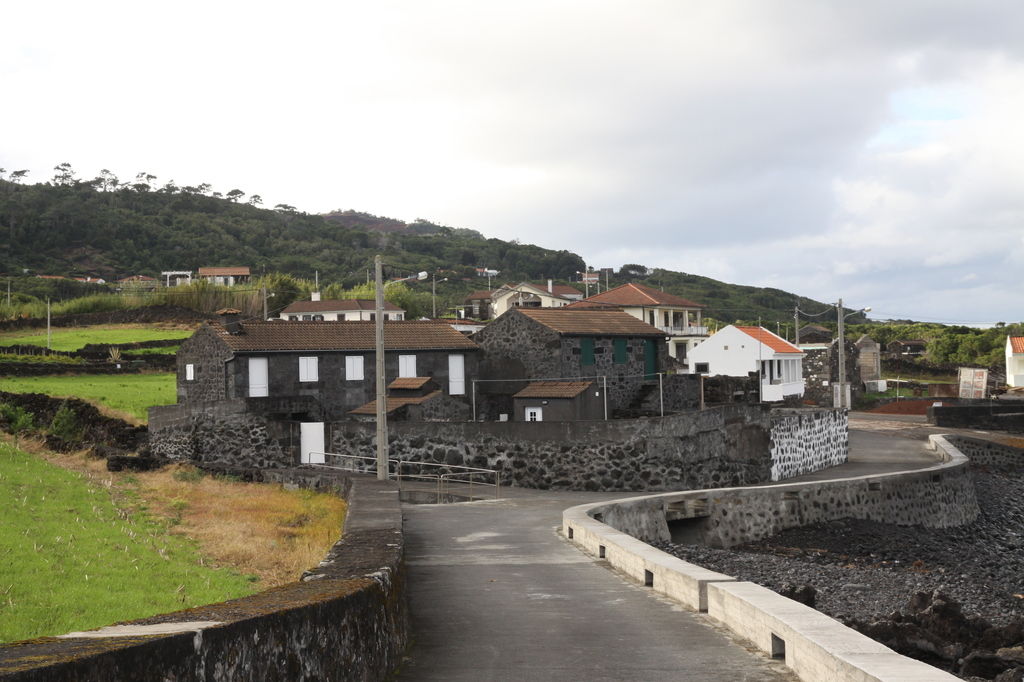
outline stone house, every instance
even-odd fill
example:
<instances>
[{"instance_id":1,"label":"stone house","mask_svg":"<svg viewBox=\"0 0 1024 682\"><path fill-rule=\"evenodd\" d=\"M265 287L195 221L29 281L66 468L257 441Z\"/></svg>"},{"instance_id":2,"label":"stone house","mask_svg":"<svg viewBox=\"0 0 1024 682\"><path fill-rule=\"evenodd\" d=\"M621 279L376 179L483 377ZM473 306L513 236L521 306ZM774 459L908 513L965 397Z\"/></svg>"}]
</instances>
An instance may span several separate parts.
<instances>
[{"instance_id":1,"label":"stone house","mask_svg":"<svg viewBox=\"0 0 1024 682\"><path fill-rule=\"evenodd\" d=\"M321 300L318 294L314 294L314 299L307 301L295 301L280 312L280 319L287 321L374 321L376 308L374 300L364 299L349 299L339 300L333 299ZM404 320L405 310L388 301L384 301L384 320Z\"/></svg>"},{"instance_id":2,"label":"stone house","mask_svg":"<svg viewBox=\"0 0 1024 682\"><path fill-rule=\"evenodd\" d=\"M492 318L492 292L489 290L478 290L470 293L463 299L465 317L483 320Z\"/></svg>"},{"instance_id":3,"label":"stone house","mask_svg":"<svg viewBox=\"0 0 1024 682\"><path fill-rule=\"evenodd\" d=\"M752 327L728 325L692 350L688 359L689 373L743 377L754 371L760 376L760 399L765 402L781 401L790 396L798 397L804 394L805 386L802 363L805 354L802 350L762 327Z\"/></svg>"},{"instance_id":4,"label":"stone house","mask_svg":"<svg viewBox=\"0 0 1024 682\"><path fill-rule=\"evenodd\" d=\"M431 377L400 377L391 382L387 387L385 410L389 421L465 421L469 419L470 407L464 401L444 393L436 382ZM376 421L377 403L376 399L349 412L350 417L363 421Z\"/></svg>"},{"instance_id":5,"label":"stone house","mask_svg":"<svg viewBox=\"0 0 1024 682\"><path fill-rule=\"evenodd\" d=\"M922 340L895 340L886 345L886 349L889 354L894 357L907 356L923 356L926 352L927 342Z\"/></svg>"},{"instance_id":6,"label":"stone house","mask_svg":"<svg viewBox=\"0 0 1024 682\"><path fill-rule=\"evenodd\" d=\"M564 308L514 308L471 337L484 352L479 373L487 380L477 386L476 393L480 406L479 414L490 420L513 413L513 397L532 380L566 380L591 379L607 385L607 400L609 413L629 409L658 388L657 373L667 369L672 361L668 355L664 332L620 310L572 310Z\"/></svg>"},{"instance_id":7,"label":"stone house","mask_svg":"<svg viewBox=\"0 0 1024 682\"><path fill-rule=\"evenodd\" d=\"M302 419L338 419L375 397L375 322L320 322L240 321L235 313L224 314L219 322L205 324L183 343L177 355L177 396L179 404L188 405L246 398L290 399L294 404L304 404ZM466 401L467 378L477 375L478 347L472 340L443 323L428 321L390 321L385 323L385 374L389 380L400 377L431 377L444 394Z\"/></svg>"},{"instance_id":8,"label":"stone house","mask_svg":"<svg viewBox=\"0 0 1024 682\"><path fill-rule=\"evenodd\" d=\"M198 271L197 279L204 280L216 285L227 286L231 286L249 283L251 274L249 267L245 266L239 267L200 267Z\"/></svg>"},{"instance_id":9,"label":"stone house","mask_svg":"<svg viewBox=\"0 0 1024 682\"><path fill-rule=\"evenodd\" d=\"M707 338L708 332L701 319L703 306L687 299L640 284L628 283L589 297L580 302L571 304L570 307L613 306L645 322L662 330L667 337L669 354L681 361L686 358L688 351Z\"/></svg>"},{"instance_id":10,"label":"stone house","mask_svg":"<svg viewBox=\"0 0 1024 682\"><path fill-rule=\"evenodd\" d=\"M827 344L831 343L834 337L833 331L821 325L813 324L809 324L800 328L798 338L799 344Z\"/></svg>"}]
</instances>

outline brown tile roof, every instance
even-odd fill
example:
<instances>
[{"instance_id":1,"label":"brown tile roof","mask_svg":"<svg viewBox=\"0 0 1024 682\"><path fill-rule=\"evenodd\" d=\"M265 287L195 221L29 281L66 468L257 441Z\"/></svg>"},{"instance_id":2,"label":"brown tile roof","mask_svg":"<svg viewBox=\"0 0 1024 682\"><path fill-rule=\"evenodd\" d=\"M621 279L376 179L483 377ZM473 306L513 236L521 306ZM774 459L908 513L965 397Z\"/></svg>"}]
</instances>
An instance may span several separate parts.
<instances>
[{"instance_id":1,"label":"brown tile roof","mask_svg":"<svg viewBox=\"0 0 1024 682\"><path fill-rule=\"evenodd\" d=\"M530 383L518 393L514 394L513 398L574 398L592 386L594 382L576 381L538 381Z\"/></svg>"},{"instance_id":2,"label":"brown tile roof","mask_svg":"<svg viewBox=\"0 0 1024 682\"><path fill-rule=\"evenodd\" d=\"M801 350L780 337L761 327L736 326L736 328L752 337L777 352L782 353L786 353L803 354Z\"/></svg>"},{"instance_id":3,"label":"brown tile roof","mask_svg":"<svg viewBox=\"0 0 1024 682\"><path fill-rule=\"evenodd\" d=\"M297 313L357 311L375 311L375 301L368 299L355 299L333 300L329 299L317 301L295 301L283 310L282 314ZM390 312L404 312L404 310L390 302L384 301L384 310Z\"/></svg>"},{"instance_id":4,"label":"brown tile roof","mask_svg":"<svg viewBox=\"0 0 1024 682\"><path fill-rule=\"evenodd\" d=\"M1013 353L1024 353L1024 337L1009 337L1012 350Z\"/></svg>"},{"instance_id":5,"label":"brown tile roof","mask_svg":"<svg viewBox=\"0 0 1024 682\"><path fill-rule=\"evenodd\" d=\"M466 295L463 301L478 300L490 300L492 297L492 290L477 290L479 291L474 291Z\"/></svg>"},{"instance_id":6,"label":"brown tile roof","mask_svg":"<svg viewBox=\"0 0 1024 682\"><path fill-rule=\"evenodd\" d=\"M258 321L242 323L242 334L229 334L219 323L210 323L210 327L229 348L237 352L284 351L372 351L375 347L375 322L366 321L335 322L331 321L309 322ZM479 348L473 341L447 324L427 321L385 321L384 326L385 348L389 350L473 350Z\"/></svg>"},{"instance_id":7,"label":"brown tile roof","mask_svg":"<svg viewBox=\"0 0 1024 682\"><path fill-rule=\"evenodd\" d=\"M620 310L604 310L570 309L566 306L561 308L514 308L517 312L563 335L630 336L665 336L664 332Z\"/></svg>"},{"instance_id":8,"label":"brown tile roof","mask_svg":"<svg viewBox=\"0 0 1024 682\"><path fill-rule=\"evenodd\" d=\"M390 413L401 407L411 404L421 404L424 402L440 395L442 391L435 391L424 396L400 397L387 396L386 401L386 412ZM349 414L366 415L376 415L376 399L368 403L350 411Z\"/></svg>"},{"instance_id":9,"label":"brown tile roof","mask_svg":"<svg viewBox=\"0 0 1024 682\"><path fill-rule=\"evenodd\" d=\"M584 292L581 291L572 286L553 283L551 293L562 297L577 296L582 297ZM547 292L549 290L546 282L543 283L530 283L535 287Z\"/></svg>"},{"instance_id":10,"label":"brown tile roof","mask_svg":"<svg viewBox=\"0 0 1024 682\"><path fill-rule=\"evenodd\" d=\"M431 377L399 377L394 380L388 385L388 389L419 389L431 381Z\"/></svg>"},{"instance_id":11,"label":"brown tile roof","mask_svg":"<svg viewBox=\"0 0 1024 682\"><path fill-rule=\"evenodd\" d=\"M691 308L702 308L703 306L687 299L640 284L628 283L584 299L587 301L626 306L638 306L667 305Z\"/></svg>"},{"instance_id":12,"label":"brown tile roof","mask_svg":"<svg viewBox=\"0 0 1024 682\"><path fill-rule=\"evenodd\" d=\"M250 269L247 265L243 267L200 267L198 270L198 276L250 276Z\"/></svg>"},{"instance_id":13,"label":"brown tile roof","mask_svg":"<svg viewBox=\"0 0 1024 682\"><path fill-rule=\"evenodd\" d=\"M623 306L609 303L604 303L587 299L573 302L563 307L563 309L582 310L622 310Z\"/></svg>"}]
</instances>

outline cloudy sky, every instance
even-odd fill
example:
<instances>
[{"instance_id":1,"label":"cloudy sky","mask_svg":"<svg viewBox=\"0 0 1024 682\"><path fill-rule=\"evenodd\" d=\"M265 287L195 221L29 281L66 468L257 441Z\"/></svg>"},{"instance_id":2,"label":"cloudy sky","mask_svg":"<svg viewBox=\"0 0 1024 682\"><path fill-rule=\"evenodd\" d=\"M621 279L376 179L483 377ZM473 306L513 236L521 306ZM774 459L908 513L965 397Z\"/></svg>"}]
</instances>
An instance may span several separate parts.
<instances>
[{"instance_id":1,"label":"cloudy sky","mask_svg":"<svg viewBox=\"0 0 1024 682\"><path fill-rule=\"evenodd\" d=\"M427 2L40 2L5 4L0 55L0 168L31 170L29 180L49 180L57 163L67 161L85 178L107 167L126 180L142 170L178 184L210 183L220 192L235 188L312 212L349 208L409 220L420 217L498 237L576 251L596 268L636 262L757 286L773 286L821 300L873 307L873 316L974 323L1024 320L1021 280L1024 243L1024 4L1011 0L788 1L774 0Z\"/></svg>"}]
</instances>

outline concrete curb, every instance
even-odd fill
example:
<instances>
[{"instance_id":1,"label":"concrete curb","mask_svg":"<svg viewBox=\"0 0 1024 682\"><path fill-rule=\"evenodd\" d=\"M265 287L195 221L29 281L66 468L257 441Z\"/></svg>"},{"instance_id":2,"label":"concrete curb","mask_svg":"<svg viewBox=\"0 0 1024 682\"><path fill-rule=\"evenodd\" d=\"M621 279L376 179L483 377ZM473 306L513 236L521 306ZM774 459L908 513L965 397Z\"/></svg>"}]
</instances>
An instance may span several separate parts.
<instances>
[{"instance_id":1,"label":"concrete curb","mask_svg":"<svg viewBox=\"0 0 1024 682\"><path fill-rule=\"evenodd\" d=\"M957 680L955 676L899 654L811 608L756 585L681 560L651 546L633 536L606 525L603 519L628 520L647 533L658 523L637 521L644 514L661 514L662 522L669 505L706 504L709 499L728 500L745 493L761 495L775 493L780 501L793 494L810 492L837 484L861 486L871 490L909 478L917 485L922 478L940 485L950 472L965 473L969 460L943 436L929 436L929 445L942 462L926 469L761 487L703 490L645 496L576 506L563 511L563 534L585 553L602 559L640 583L696 611L702 611L771 656L781 658L803 681L818 682L822 680L895 682Z\"/></svg>"}]
</instances>

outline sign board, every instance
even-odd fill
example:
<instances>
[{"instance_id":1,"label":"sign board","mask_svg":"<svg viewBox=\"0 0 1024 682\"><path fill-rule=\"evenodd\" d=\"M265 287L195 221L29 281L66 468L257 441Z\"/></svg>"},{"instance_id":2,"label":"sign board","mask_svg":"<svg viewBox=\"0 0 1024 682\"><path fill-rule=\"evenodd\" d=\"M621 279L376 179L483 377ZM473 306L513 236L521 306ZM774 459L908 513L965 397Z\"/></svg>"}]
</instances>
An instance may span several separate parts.
<instances>
[{"instance_id":1,"label":"sign board","mask_svg":"<svg viewBox=\"0 0 1024 682\"><path fill-rule=\"evenodd\" d=\"M959 368L959 397L967 399L984 399L986 396L988 373L988 369L966 368Z\"/></svg>"}]
</instances>

